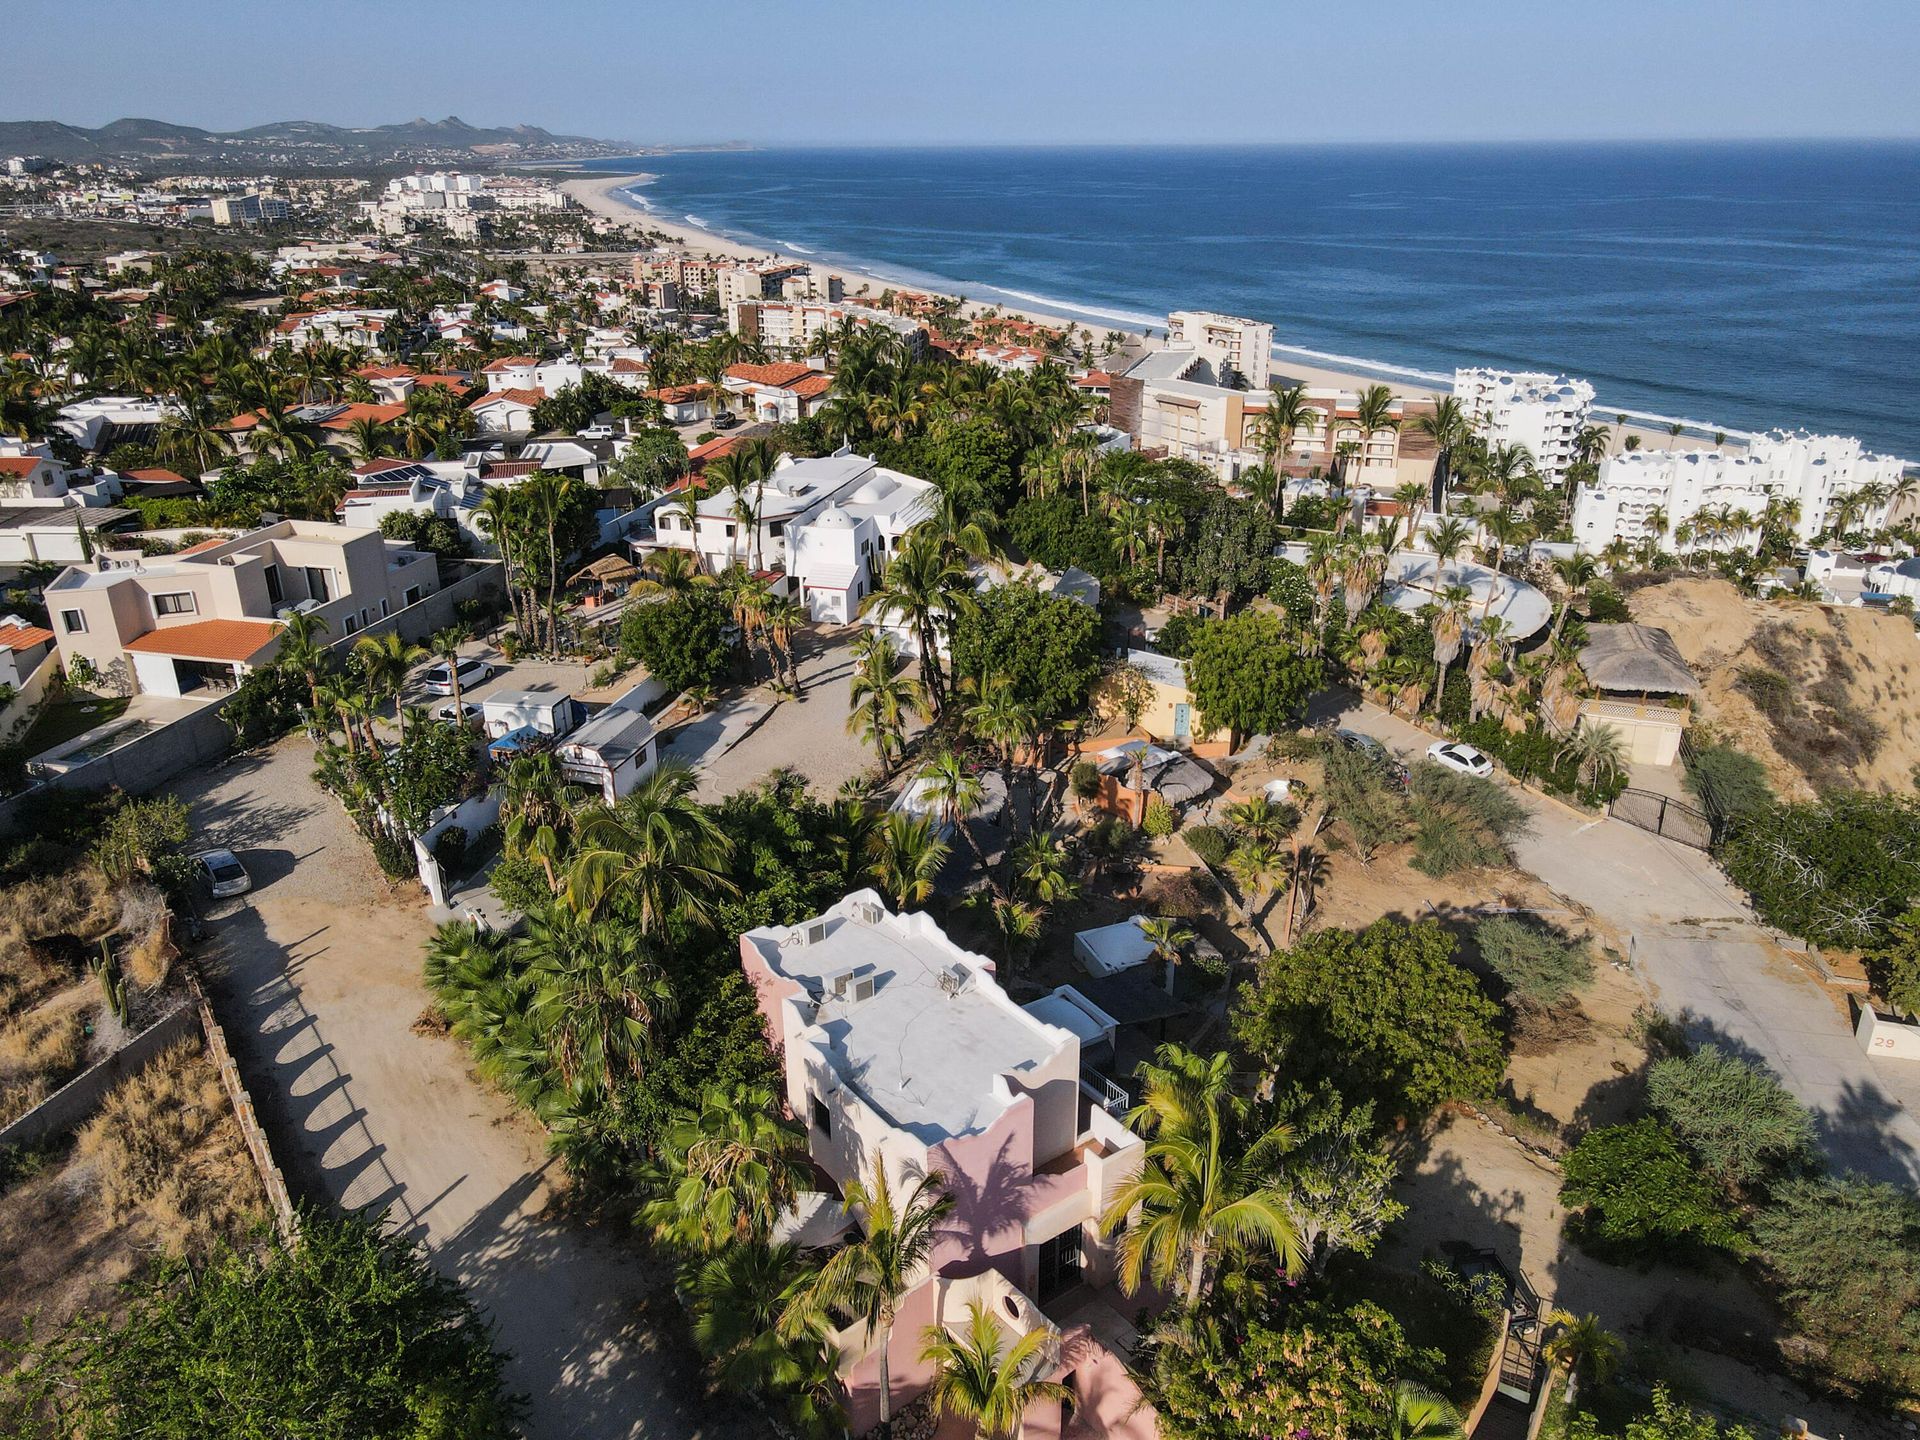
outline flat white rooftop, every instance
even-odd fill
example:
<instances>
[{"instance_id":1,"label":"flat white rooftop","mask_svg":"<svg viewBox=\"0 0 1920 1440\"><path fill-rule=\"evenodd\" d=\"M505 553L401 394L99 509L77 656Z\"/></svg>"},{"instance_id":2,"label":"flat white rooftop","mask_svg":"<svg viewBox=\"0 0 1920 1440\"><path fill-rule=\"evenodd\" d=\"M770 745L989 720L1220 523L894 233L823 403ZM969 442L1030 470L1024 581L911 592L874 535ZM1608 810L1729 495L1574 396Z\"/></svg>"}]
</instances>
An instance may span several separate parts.
<instances>
[{"instance_id":1,"label":"flat white rooftop","mask_svg":"<svg viewBox=\"0 0 1920 1440\"><path fill-rule=\"evenodd\" d=\"M776 972L799 981L816 1000L814 1023L835 1073L893 1125L930 1145L985 1129L999 1116L1006 1102L995 1095L995 1076L1031 1073L1075 1039L1015 1007L986 969L984 958L955 946L925 914L897 916L887 912L870 890L842 900L817 921L795 927L751 932L749 937ZM857 999L850 983L845 999L831 994L833 977L843 974L872 981L872 994Z\"/></svg>"}]
</instances>

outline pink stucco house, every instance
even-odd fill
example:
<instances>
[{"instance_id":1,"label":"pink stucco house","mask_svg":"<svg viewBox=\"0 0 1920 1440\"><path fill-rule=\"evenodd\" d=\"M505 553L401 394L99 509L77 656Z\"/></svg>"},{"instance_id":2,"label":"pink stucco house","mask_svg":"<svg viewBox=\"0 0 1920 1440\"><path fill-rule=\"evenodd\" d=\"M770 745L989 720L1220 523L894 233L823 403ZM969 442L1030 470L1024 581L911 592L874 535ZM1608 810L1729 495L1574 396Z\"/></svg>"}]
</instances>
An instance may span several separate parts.
<instances>
[{"instance_id":1,"label":"pink stucco house","mask_svg":"<svg viewBox=\"0 0 1920 1440\"><path fill-rule=\"evenodd\" d=\"M925 1390L931 1375L919 1360L922 1330L935 1323L959 1330L977 1300L1013 1335L1041 1327L1050 1332L1047 1371L1074 1391L1069 1405L1033 1407L1022 1429L1027 1440L1155 1440L1157 1421L1126 1372L1125 1357L1137 1337L1126 1316L1138 1308L1113 1288L1116 1241L1099 1233L1099 1216L1141 1163L1142 1144L1107 1107L1108 1090L1083 1078L1083 1037L1096 1038L1106 1017L1068 987L1022 1008L999 987L991 960L955 946L926 914L891 914L872 890L862 890L801 925L758 929L741 936L742 962L784 1065L787 1104L807 1129L813 1161L840 1186L881 1164L902 1189L933 1169L942 1172L957 1204L921 1282L901 1306L890 1351L895 1411ZM862 1328L839 1336L856 1435L878 1419L878 1359Z\"/></svg>"}]
</instances>

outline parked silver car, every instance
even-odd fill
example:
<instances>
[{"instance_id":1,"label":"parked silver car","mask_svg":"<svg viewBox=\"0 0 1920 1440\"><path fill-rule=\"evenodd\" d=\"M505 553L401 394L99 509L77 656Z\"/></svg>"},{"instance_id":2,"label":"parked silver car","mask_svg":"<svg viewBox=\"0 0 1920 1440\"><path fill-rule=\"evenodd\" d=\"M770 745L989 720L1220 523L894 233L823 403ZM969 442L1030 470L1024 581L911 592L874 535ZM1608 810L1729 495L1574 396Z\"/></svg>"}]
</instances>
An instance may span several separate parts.
<instances>
[{"instance_id":1,"label":"parked silver car","mask_svg":"<svg viewBox=\"0 0 1920 1440\"><path fill-rule=\"evenodd\" d=\"M249 892L253 883L249 873L231 850L220 848L201 852L193 856L204 881L215 898L228 898Z\"/></svg>"}]
</instances>

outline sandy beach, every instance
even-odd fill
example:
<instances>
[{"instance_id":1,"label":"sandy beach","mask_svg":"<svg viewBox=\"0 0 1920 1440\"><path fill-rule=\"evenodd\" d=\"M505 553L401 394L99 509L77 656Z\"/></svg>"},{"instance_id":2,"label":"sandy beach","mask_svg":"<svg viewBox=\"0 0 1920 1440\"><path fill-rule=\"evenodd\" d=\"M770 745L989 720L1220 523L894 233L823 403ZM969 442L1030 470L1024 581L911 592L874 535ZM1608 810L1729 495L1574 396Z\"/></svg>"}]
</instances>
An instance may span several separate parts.
<instances>
[{"instance_id":1,"label":"sandy beach","mask_svg":"<svg viewBox=\"0 0 1920 1440\"><path fill-rule=\"evenodd\" d=\"M828 273L840 275L849 299L899 285L871 271L850 267L823 266L813 257L751 247L632 203L615 193L653 178L646 171L627 174L573 178L562 183L561 188L584 208L618 223L665 235L670 243L698 256L752 261L778 258L805 261ZM1448 391L1448 384L1340 368L1282 352L1272 359L1273 373L1312 389L1331 387L1357 391L1382 382L1403 398L1425 400ZM1118 371L1153 344L1144 328L1108 322L1095 323L1005 303L994 306L970 304L967 311L973 315L988 309L1062 329L1088 329L1097 337L1114 330L1129 337L1126 351L1101 363ZM1663 426L1631 423L1619 426L1613 417L1622 412L1601 402L1595 403L1594 422L1614 427L1621 437L1638 435L1644 448L1707 448L1711 439L1691 432L1675 440Z\"/></svg>"}]
</instances>

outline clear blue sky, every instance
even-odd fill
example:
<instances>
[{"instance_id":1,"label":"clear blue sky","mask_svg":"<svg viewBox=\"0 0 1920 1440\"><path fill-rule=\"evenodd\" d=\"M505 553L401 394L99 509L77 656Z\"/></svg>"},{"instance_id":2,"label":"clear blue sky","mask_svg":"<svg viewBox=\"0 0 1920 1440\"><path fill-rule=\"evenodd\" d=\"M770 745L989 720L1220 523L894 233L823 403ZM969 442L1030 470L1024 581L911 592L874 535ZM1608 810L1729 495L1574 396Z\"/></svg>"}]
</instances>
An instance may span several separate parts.
<instances>
[{"instance_id":1,"label":"clear blue sky","mask_svg":"<svg viewBox=\"0 0 1920 1440\"><path fill-rule=\"evenodd\" d=\"M475 124L518 123L640 142L875 143L1219 142L1920 135L1920 0L1353 0L1331 5L1262 0L748 0L662 4L647 0L473 0L469 3L255 0L9 0L0 27L11 59L0 95L0 119L52 118L93 125L129 114L225 129L296 117L359 125L454 113Z\"/></svg>"}]
</instances>

